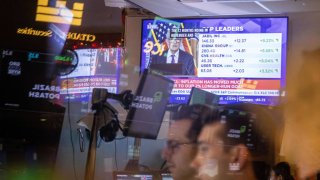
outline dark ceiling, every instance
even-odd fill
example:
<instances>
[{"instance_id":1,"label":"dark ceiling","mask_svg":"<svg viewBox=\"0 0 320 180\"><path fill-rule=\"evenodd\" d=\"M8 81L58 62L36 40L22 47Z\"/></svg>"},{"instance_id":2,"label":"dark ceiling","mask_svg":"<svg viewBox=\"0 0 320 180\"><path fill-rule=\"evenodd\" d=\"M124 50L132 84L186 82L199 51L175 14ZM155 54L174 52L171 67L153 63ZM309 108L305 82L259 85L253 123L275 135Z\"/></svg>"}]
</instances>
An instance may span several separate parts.
<instances>
[{"instance_id":1,"label":"dark ceiling","mask_svg":"<svg viewBox=\"0 0 320 180\"><path fill-rule=\"evenodd\" d=\"M78 32L95 33L121 33L123 29L123 26L121 18L122 10L121 8L113 7L106 7L103 0L67 0L67 7L72 8L73 3L77 2L84 3L83 18L81 26L71 26L70 30ZM1 2L1 20L6 27L15 26L38 26L45 25L48 23L39 22L35 22L35 18L37 6L37 0L30 1L20 0L5 0ZM52 2L54 3L56 1L50 0L49 3ZM4 29L0 30L3 31Z\"/></svg>"},{"instance_id":2,"label":"dark ceiling","mask_svg":"<svg viewBox=\"0 0 320 180\"><path fill-rule=\"evenodd\" d=\"M36 22L35 19L37 11L37 0L30 1L20 0L6 0L1 2L0 13L2 26L0 36L0 48L38 51L43 52L51 52L52 47L52 38L21 34L17 33L18 29L24 29L31 28L34 30L47 31L52 23L43 22ZM53 23L57 27L62 30L67 34L69 32L87 34L94 34L96 38L95 42L99 43L104 42L107 46L115 44L121 41L122 34L124 29L122 18L122 9L117 7L106 7L103 0L67 0L66 7L71 8L75 2L84 3L84 7L81 26L71 26L64 24L59 24ZM68 39L67 43L65 43L65 46L70 46L81 41L73 41ZM53 7L56 0L49 0L49 7Z\"/></svg>"}]
</instances>

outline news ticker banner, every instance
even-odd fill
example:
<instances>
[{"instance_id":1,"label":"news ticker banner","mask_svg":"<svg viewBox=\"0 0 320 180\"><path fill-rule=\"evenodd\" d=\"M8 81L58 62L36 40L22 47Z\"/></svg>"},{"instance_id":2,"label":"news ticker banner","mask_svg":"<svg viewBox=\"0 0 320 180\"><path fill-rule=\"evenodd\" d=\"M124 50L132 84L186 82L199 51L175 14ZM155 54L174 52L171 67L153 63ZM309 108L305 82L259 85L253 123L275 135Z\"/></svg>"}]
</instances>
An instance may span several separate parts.
<instances>
[{"instance_id":1,"label":"news ticker banner","mask_svg":"<svg viewBox=\"0 0 320 180\"><path fill-rule=\"evenodd\" d=\"M112 93L116 93L117 89L117 77L115 76L113 77L81 77L65 79L62 79L61 82L60 94L68 94L87 93L91 93L94 87L95 88L103 88L108 89L108 92Z\"/></svg>"},{"instance_id":2,"label":"news ticker banner","mask_svg":"<svg viewBox=\"0 0 320 180\"><path fill-rule=\"evenodd\" d=\"M236 95L219 95L219 104L229 104L246 102L249 103L269 105L278 105L281 100L281 96L254 96ZM187 103L189 99L189 95L173 94L170 97L170 102L174 102L176 104L183 104Z\"/></svg>"},{"instance_id":3,"label":"news ticker banner","mask_svg":"<svg viewBox=\"0 0 320 180\"><path fill-rule=\"evenodd\" d=\"M172 78L175 83L172 92L171 102L184 103L189 99L190 92L192 87L196 87L215 94L220 96L220 103L227 102L235 102L246 101L260 103L276 103L277 99L279 99L280 91L280 80L274 79L253 79L243 78L225 79L195 78L184 79L178 78Z\"/></svg>"}]
</instances>

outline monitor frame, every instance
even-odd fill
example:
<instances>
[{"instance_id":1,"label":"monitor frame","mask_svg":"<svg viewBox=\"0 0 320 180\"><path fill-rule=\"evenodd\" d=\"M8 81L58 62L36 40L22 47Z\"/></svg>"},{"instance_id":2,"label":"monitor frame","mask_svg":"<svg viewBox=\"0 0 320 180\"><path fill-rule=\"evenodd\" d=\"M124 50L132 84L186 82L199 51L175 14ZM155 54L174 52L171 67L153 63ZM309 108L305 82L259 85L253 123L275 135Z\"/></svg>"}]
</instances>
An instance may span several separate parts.
<instances>
[{"instance_id":1,"label":"monitor frame","mask_svg":"<svg viewBox=\"0 0 320 180\"><path fill-rule=\"evenodd\" d=\"M280 87L279 89L279 95L275 95L269 98L264 98L264 96L255 96L251 95L252 96L235 95L229 95L233 97L237 96L237 100L230 98L226 98L229 96L222 96L226 99L221 104L229 104L247 102L247 97L249 100L251 96L254 101L253 103L257 104L261 104L275 106L280 104L281 92L286 89L286 74L286 69L288 49L288 37L289 17L284 15L266 16L252 15L254 16L245 15L247 16L235 16L213 17L201 17L173 18L165 19L170 22L175 20L179 21L192 20L207 20L211 19L215 20L236 19L242 20L245 19L256 19L254 18L267 19L269 18L274 19L278 19L282 18L285 19L285 26L286 24L285 30L281 30L283 37L283 42L285 41L282 46L283 53L281 56L281 63L282 61L281 68L281 72L282 76L279 80ZM139 52L140 58L140 66L141 70L149 67L150 63L146 60L146 56L143 50L145 48L145 44L147 37L144 31L146 31L147 27L145 22L155 20L155 18L147 18L141 20L141 40L140 38L141 45L140 54ZM170 99L170 103L175 104L187 103L190 94L172 94ZM175 81L177 76L172 77ZM184 79L189 77L180 77ZM152 26L148 27L152 29ZM258 33L264 33L263 31ZM190 90L187 91L190 92ZM248 78L251 79L253 78Z\"/></svg>"},{"instance_id":2,"label":"monitor frame","mask_svg":"<svg viewBox=\"0 0 320 180\"><path fill-rule=\"evenodd\" d=\"M131 105L131 107L128 112L123 130L123 132L124 136L128 136L135 137L150 139L156 139L158 135L163 119L166 110L166 106L169 100L169 97L171 93L174 83L175 82L165 77L160 75L156 72L151 70L145 69L140 78L139 84L136 91L134 99L138 97L143 96L143 92L144 88L149 86L152 87L152 85L148 84L149 85L146 84L148 76L152 76L156 78L160 81L167 82L168 84L166 88L168 89L162 91L163 95L161 99L165 99L163 100L158 108L154 110L154 107L151 108L150 111L145 111L145 113L147 113L153 110L159 112L158 116L154 116L153 120L157 125L156 129L156 133L150 134L146 132L136 131L133 128L133 123L135 123L134 125L145 125L148 123L147 121L143 122L138 122L136 118L135 120L135 115L138 111L138 108L135 107ZM154 101L152 100L153 102L148 102L151 107L154 103ZM133 103L137 102L140 103L139 100L134 100ZM166 92L166 91L170 91L170 92ZM158 109L161 108L163 109Z\"/></svg>"}]
</instances>

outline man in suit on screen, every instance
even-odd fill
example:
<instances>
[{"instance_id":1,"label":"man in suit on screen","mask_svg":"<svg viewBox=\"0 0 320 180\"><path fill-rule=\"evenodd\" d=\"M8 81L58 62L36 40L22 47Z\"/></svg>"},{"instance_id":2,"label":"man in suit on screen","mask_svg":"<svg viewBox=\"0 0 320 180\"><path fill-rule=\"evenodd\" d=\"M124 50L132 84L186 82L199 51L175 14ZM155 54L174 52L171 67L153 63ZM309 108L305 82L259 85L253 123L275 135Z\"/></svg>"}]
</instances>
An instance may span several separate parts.
<instances>
[{"instance_id":1,"label":"man in suit on screen","mask_svg":"<svg viewBox=\"0 0 320 180\"><path fill-rule=\"evenodd\" d=\"M195 67L193 57L192 55L180 49L180 44L181 46L182 39L178 38L168 38L166 39L168 46L168 50L164 51L162 55L161 56L157 55L152 56L151 59L151 69L153 64L182 64L182 70L181 74L174 74L177 75L195 75Z\"/></svg>"}]
</instances>

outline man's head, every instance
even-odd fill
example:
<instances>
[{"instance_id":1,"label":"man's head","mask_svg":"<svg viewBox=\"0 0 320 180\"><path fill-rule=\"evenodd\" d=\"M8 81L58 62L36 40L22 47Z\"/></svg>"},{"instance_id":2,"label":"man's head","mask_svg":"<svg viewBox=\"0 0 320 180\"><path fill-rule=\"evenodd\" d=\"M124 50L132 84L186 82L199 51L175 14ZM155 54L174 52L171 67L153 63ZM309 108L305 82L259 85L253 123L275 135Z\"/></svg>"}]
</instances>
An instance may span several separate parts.
<instances>
[{"instance_id":1,"label":"man's head","mask_svg":"<svg viewBox=\"0 0 320 180\"><path fill-rule=\"evenodd\" d=\"M237 105L235 106L227 106L219 108L216 111L217 116L211 121L204 122L204 126L198 138L198 152L195 158L191 164L198 172L198 176L201 180L220 179L257 179L250 162L252 161L251 156L265 152L258 152L261 145L257 142L263 139L261 139L260 129L257 121L263 121L263 119L269 118L263 112L256 112L257 109L252 106L252 108L248 105ZM270 124L272 124L271 119L269 119Z\"/></svg>"},{"instance_id":2,"label":"man's head","mask_svg":"<svg viewBox=\"0 0 320 180\"><path fill-rule=\"evenodd\" d=\"M169 127L167 145L163 152L163 156L167 162L167 166L175 179L186 179L191 176L195 176L195 170L188 166L193 159L196 154L196 147L193 141L192 141L187 137L187 133L193 122L189 119L180 119L180 120L172 122Z\"/></svg>"},{"instance_id":3,"label":"man's head","mask_svg":"<svg viewBox=\"0 0 320 180\"><path fill-rule=\"evenodd\" d=\"M172 54L176 53L179 49L180 48L181 40L180 38L169 38L167 39L168 47Z\"/></svg>"},{"instance_id":4,"label":"man's head","mask_svg":"<svg viewBox=\"0 0 320 180\"><path fill-rule=\"evenodd\" d=\"M190 163L194 158L196 154L197 150L196 141L199 134L201 130L201 122L212 118L211 111L210 107L202 105L194 105L190 106L182 106L174 115L171 120L168 135L167 147L163 151L163 158L167 161L167 165L175 180L182 180L193 179L196 174L196 170L190 167ZM192 127L196 127L191 130L189 129Z\"/></svg>"},{"instance_id":5,"label":"man's head","mask_svg":"<svg viewBox=\"0 0 320 180\"><path fill-rule=\"evenodd\" d=\"M170 32L168 31L166 35L166 43L167 41L169 51L173 54L175 53L179 50L181 42L182 39L180 38L176 38L170 37Z\"/></svg>"}]
</instances>

